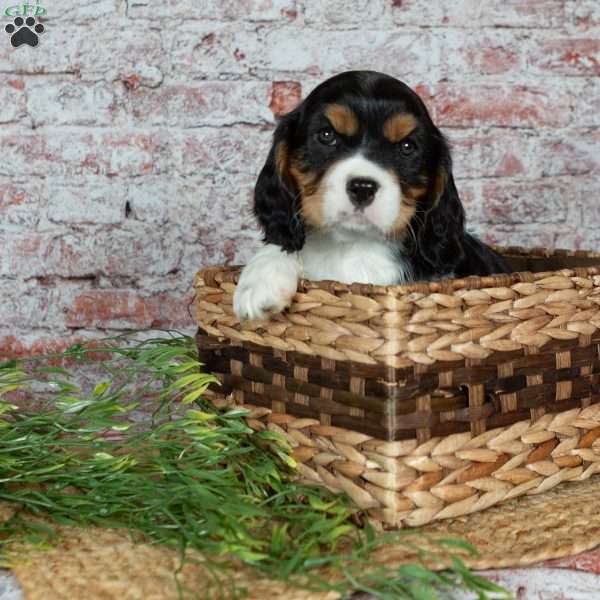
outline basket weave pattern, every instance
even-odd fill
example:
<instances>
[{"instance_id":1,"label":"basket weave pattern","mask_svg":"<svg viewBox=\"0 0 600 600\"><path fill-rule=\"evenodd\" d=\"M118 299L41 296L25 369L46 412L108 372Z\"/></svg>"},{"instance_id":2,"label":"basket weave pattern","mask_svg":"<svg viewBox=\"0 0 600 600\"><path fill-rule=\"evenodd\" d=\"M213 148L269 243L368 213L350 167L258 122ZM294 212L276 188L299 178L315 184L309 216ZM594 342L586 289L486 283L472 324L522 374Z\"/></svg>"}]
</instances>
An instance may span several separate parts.
<instances>
[{"instance_id":1,"label":"basket weave pattern","mask_svg":"<svg viewBox=\"0 0 600 600\"><path fill-rule=\"evenodd\" d=\"M317 420L299 418L248 405L250 426L257 430L266 428L283 434L293 448L293 454L304 482L323 485L335 492L346 492L358 507L368 510L373 519L390 527L420 526L435 520L456 517L483 510L500 502L526 494L537 494L551 489L562 482L585 480L600 470L600 405L596 404L584 409L576 409L553 415L548 414L534 422L522 421L508 427L495 429L473 438L470 433L456 434L442 438L433 438L422 444L414 440L387 442L359 433L320 424Z\"/></svg>"},{"instance_id":2,"label":"basket weave pattern","mask_svg":"<svg viewBox=\"0 0 600 600\"><path fill-rule=\"evenodd\" d=\"M239 268L206 269L196 278L200 354L208 369L217 374L223 383L220 391L259 411L253 423L280 430L292 441L303 478L348 492L359 506L372 510L385 525L417 525L482 509L504 499L547 490L562 481L585 478L596 472L596 439L600 434L595 404L600 398L600 267L572 267L578 264L600 264L600 256L590 253L530 251L511 248L503 252L530 268L564 264L572 268L390 287L303 281L289 311L270 320L240 324L231 309Z\"/></svg>"}]
</instances>

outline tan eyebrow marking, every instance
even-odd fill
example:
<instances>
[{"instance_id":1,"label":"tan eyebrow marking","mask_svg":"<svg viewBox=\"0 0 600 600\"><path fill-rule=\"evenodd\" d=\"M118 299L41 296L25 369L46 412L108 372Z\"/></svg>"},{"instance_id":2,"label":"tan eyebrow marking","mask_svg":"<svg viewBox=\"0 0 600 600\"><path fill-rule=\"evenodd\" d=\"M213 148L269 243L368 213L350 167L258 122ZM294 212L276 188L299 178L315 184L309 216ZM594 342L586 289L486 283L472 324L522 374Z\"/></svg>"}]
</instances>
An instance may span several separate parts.
<instances>
[{"instance_id":1,"label":"tan eyebrow marking","mask_svg":"<svg viewBox=\"0 0 600 600\"><path fill-rule=\"evenodd\" d=\"M355 114L348 106L337 104L330 104L325 111L325 115L328 119L333 127L339 134L344 135L351 136L357 133L359 126L358 120Z\"/></svg>"},{"instance_id":2,"label":"tan eyebrow marking","mask_svg":"<svg viewBox=\"0 0 600 600\"><path fill-rule=\"evenodd\" d=\"M417 124L416 118L412 114L402 113L397 113L388 118L385 122L383 129L384 135L391 143L397 143L407 136L416 128Z\"/></svg>"}]
</instances>

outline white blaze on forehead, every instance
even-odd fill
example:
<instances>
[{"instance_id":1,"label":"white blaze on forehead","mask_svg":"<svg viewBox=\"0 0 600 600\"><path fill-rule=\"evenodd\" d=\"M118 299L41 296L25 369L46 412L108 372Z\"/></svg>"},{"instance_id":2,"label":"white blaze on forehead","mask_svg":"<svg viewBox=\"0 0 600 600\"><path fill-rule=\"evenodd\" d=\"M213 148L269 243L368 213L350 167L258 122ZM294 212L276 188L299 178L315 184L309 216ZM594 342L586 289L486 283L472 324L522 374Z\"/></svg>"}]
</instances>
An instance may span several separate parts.
<instances>
[{"instance_id":1,"label":"white blaze on forehead","mask_svg":"<svg viewBox=\"0 0 600 600\"><path fill-rule=\"evenodd\" d=\"M325 226L332 226L338 224L352 226L352 219L347 218L356 214L356 210L347 193L347 183L354 178L368 178L376 181L379 187L373 201L361 214L366 220L383 232L391 228L398 217L400 212L402 193L397 179L390 173L375 163L358 154L349 158L341 160L330 169L323 180L323 213Z\"/></svg>"}]
</instances>

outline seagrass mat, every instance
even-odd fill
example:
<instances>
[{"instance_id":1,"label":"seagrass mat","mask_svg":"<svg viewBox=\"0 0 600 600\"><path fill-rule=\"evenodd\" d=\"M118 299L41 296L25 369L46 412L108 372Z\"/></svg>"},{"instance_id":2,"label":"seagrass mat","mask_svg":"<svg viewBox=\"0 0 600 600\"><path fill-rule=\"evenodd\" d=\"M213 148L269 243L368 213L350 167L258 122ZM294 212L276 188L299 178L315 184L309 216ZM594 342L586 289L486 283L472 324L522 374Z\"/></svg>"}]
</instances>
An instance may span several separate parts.
<instances>
[{"instance_id":1,"label":"seagrass mat","mask_svg":"<svg viewBox=\"0 0 600 600\"><path fill-rule=\"evenodd\" d=\"M13 570L23 589L26 600L71 600L76 597L91 600L166 600L184 598L204 598L208 583L216 577L199 558L181 565L181 558L177 552L155 545L133 542L126 531L66 528L60 527L60 541L47 550L28 550L15 556ZM452 520L440 521L414 531L415 540L421 545L429 538L463 538L478 548L480 557L463 557L466 564L475 569L529 565L540 561L577 554L600 544L600 477L579 483L569 483L539 495L521 497L482 512ZM334 593L309 592L288 587L285 583L260 579L238 564L233 571L236 583L249 591L248 599L259 600L269 597L293 600L336 600L340 597ZM370 562L390 566L414 561L416 556L403 545L388 545L376 551ZM332 577L332 573L322 572L324 578Z\"/></svg>"},{"instance_id":2,"label":"seagrass mat","mask_svg":"<svg viewBox=\"0 0 600 600\"><path fill-rule=\"evenodd\" d=\"M26 550L13 559L12 570L19 582L26 600L168 600L218 598L239 598L232 593L232 582L240 590L248 590L249 600L263 600L270 597L294 600L338 600L338 593L317 593L293 588L281 582L261 579L239 564L227 570L227 575L206 566L202 559L191 554L183 565L179 552L147 543L134 543L125 530L64 528L57 527L61 540L44 550Z\"/></svg>"}]
</instances>

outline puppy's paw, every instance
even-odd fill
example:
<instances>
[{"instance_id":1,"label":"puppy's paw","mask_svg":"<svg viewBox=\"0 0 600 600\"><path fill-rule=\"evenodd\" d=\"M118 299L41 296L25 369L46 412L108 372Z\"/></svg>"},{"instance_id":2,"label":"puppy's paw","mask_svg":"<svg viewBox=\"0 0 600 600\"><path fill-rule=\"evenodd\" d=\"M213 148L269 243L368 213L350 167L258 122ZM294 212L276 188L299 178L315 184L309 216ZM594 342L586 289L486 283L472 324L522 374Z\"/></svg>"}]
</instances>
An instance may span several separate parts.
<instances>
[{"instance_id":1,"label":"puppy's paw","mask_svg":"<svg viewBox=\"0 0 600 600\"><path fill-rule=\"evenodd\" d=\"M299 265L293 257L284 254L279 251L266 256L259 253L243 270L234 294L233 303L234 312L241 321L267 318L271 315L279 313L289 306L297 289L299 274Z\"/></svg>"}]
</instances>

